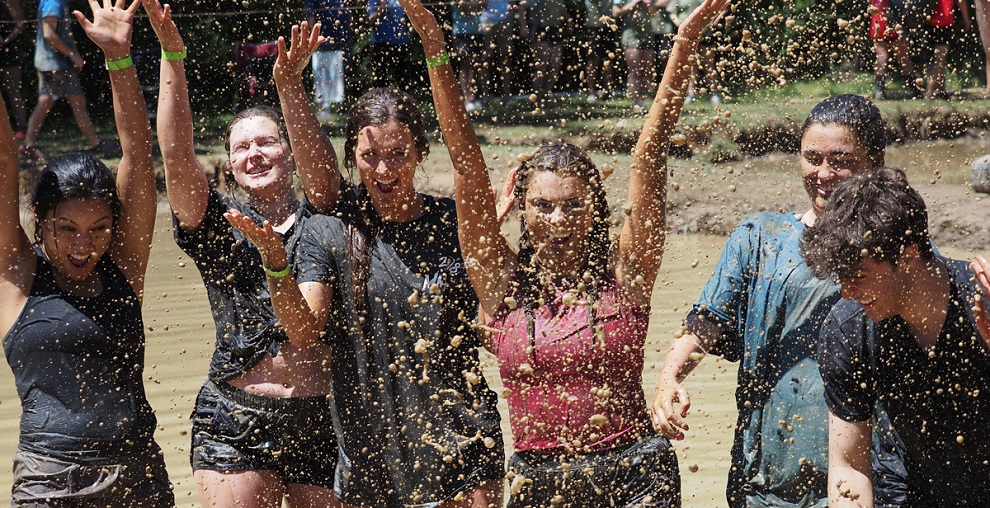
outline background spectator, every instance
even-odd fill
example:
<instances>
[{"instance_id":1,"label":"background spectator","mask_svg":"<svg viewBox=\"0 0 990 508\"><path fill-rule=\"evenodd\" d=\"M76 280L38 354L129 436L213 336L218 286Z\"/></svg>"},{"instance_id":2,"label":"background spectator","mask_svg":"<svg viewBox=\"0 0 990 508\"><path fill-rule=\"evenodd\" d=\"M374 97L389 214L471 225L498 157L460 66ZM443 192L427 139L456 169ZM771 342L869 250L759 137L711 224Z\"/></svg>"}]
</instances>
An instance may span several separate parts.
<instances>
[{"instance_id":1,"label":"background spectator","mask_svg":"<svg viewBox=\"0 0 990 508\"><path fill-rule=\"evenodd\" d=\"M694 69L687 93L687 102L693 101L697 84L699 71L705 77L706 85L711 94L710 101L716 105L721 104L721 100L716 91L716 80L717 76L714 64L714 51L712 35L703 35L699 42L697 52L699 60ZM670 0L667 9L670 19L677 28L686 18L704 0Z\"/></svg>"},{"instance_id":2,"label":"background spectator","mask_svg":"<svg viewBox=\"0 0 990 508\"><path fill-rule=\"evenodd\" d=\"M504 100L512 95L512 85L514 65L511 60L513 53L513 16L509 0L488 0L487 7L481 14L481 26L484 42L483 48L484 54L484 63L481 68L481 76L479 86L479 92L484 100L493 95L496 76L499 83L498 91Z\"/></svg>"},{"instance_id":3,"label":"background spectator","mask_svg":"<svg viewBox=\"0 0 990 508\"><path fill-rule=\"evenodd\" d=\"M24 30L24 17L19 0L7 0L0 4L0 83L2 87L6 102L9 106L16 138L20 140L24 139L27 120L26 106L21 92L22 70L22 52L19 46L20 37Z\"/></svg>"},{"instance_id":4,"label":"background spectator","mask_svg":"<svg viewBox=\"0 0 990 508\"><path fill-rule=\"evenodd\" d=\"M877 10L871 16L870 35L875 44L876 63L875 68L875 86L874 99L881 100L886 100L886 77L891 51L899 64L901 72L905 80L905 88L915 97L921 97L921 92L916 82L915 70L911 59L906 37L902 37L887 21L888 17L888 0L871 0L871 6Z\"/></svg>"},{"instance_id":5,"label":"background spectator","mask_svg":"<svg viewBox=\"0 0 990 508\"><path fill-rule=\"evenodd\" d=\"M948 52L953 33L953 26L955 19L955 7L958 0L937 0L928 22L931 27L929 31L930 39L934 52L928 69L929 79L925 95L926 99L941 98L946 100L949 96L946 88L945 79L946 64ZM959 1L958 4L961 11L964 25L967 31L971 30L968 5L968 1Z\"/></svg>"},{"instance_id":6,"label":"background spectator","mask_svg":"<svg viewBox=\"0 0 990 508\"><path fill-rule=\"evenodd\" d=\"M618 48L615 21L611 20L612 16L613 0L585 0L586 15L585 30L588 47L587 58L585 70L585 86L589 94L587 102L594 103L600 97L608 95L613 87L614 81L614 64L611 60L615 58Z\"/></svg>"},{"instance_id":7,"label":"background spectator","mask_svg":"<svg viewBox=\"0 0 990 508\"><path fill-rule=\"evenodd\" d=\"M986 91L990 92L990 0L974 0L978 28L981 42L985 57L986 87Z\"/></svg>"},{"instance_id":8,"label":"background spectator","mask_svg":"<svg viewBox=\"0 0 990 508\"><path fill-rule=\"evenodd\" d=\"M452 20L453 47L458 78L458 83L465 101L466 108L469 113L480 110L482 106L478 94L479 86L482 76L481 70L483 63L483 41L480 23L480 13L484 8L484 0L464 0L453 6Z\"/></svg>"},{"instance_id":9,"label":"background spectator","mask_svg":"<svg viewBox=\"0 0 990 508\"><path fill-rule=\"evenodd\" d=\"M307 21L312 27L317 22L321 22L321 34L327 41L320 45L311 60L314 76L314 93L318 116L326 117L341 103L345 101L345 70L349 64L351 46L350 25L350 15L343 0L304 0Z\"/></svg>"},{"instance_id":10,"label":"background spectator","mask_svg":"<svg viewBox=\"0 0 990 508\"><path fill-rule=\"evenodd\" d=\"M405 13L397 0L368 0L368 11L371 24L373 28L369 53L369 57L372 74L372 83L374 88L392 86L408 91L412 82L412 77L421 75L413 69L410 57L410 39L409 28L405 19Z\"/></svg>"},{"instance_id":11,"label":"background spectator","mask_svg":"<svg viewBox=\"0 0 990 508\"><path fill-rule=\"evenodd\" d=\"M552 95L561 71L563 35L565 24L569 17L563 0L530 0L519 5L520 36L525 39L529 39L535 54L535 71L532 80L534 92L542 102Z\"/></svg>"},{"instance_id":12,"label":"background spectator","mask_svg":"<svg viewBox=\"0 0 990 508\"><path fill-rule=\"evenodd\" d=\"M652 18L658 15L659 5L649 0L614 0L612 11L613 17L624 20L621 35L622 48L628 70L627 85L627 96L633 101L634 111L640 113L645 112L644 105L650 98L651 92L654 88L655 74L653 24Z\"/></svg>"}]
</instances>

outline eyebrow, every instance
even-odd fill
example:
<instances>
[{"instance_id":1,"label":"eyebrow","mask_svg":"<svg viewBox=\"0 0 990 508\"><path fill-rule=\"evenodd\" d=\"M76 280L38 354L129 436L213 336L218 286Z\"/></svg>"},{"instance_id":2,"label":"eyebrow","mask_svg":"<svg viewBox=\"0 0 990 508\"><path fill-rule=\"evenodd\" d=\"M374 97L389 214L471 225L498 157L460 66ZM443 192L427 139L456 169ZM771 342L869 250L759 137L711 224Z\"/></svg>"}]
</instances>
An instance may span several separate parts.
<instances>
[{"instance_id":1,"label":"eyebrow","mask_svg":"<svg viewBox=\"0 0 990 508\"><path fill-rule=\"evenodd\" d=\"M68 222L74 225L79 225L76 222L68 217L63 216L62 216L52 218L58 221L63 221ZM106 215L94 221L94 224L108 219L112 219L112 215Z\"/></svg>"}]
</instances>

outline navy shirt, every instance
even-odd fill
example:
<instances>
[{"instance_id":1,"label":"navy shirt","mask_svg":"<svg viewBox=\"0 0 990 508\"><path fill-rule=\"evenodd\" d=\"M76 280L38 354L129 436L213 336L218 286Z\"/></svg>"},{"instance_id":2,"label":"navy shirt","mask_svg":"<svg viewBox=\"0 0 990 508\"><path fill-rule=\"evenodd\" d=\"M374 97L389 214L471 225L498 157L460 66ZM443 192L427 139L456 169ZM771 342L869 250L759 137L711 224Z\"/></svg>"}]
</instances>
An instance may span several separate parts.
<instances>
[{"instance_id":1,"label":"navy shirt","mask_svg":"<svg viewBox=\"0 0 990 508\"><path fill-rule=\"evenodd\" d=\"M945 261L950 277L950 297L947 316L934 349L929 354L920 347L903 318L896 316L874 324L856 301L843 301L835 306L823 325L819 365L825 384L825 396L830 412L849 422L870 422L874 403L883 404L905 445L907 468L910 480L912 506L986 506L990 499L990 366L990 350L977 332L971 308L976 284L967 262L937 258Z\"/></svg>"},{"instance_id":2,"label":"navy shirt","mask_svg":"<svg viewBox=\"0 0 990 508\"><path fill-rule=\"evenodd\" d=\"M318 51L337 51L350 49L350 14L345 0L304 0L305 17L313 16L321 25L321 35L325 37L327 41L319 46Z\"/></svg>"},{"instance_id":3,"label":"navy shirt","mask_svg":"<svg viewBox=\"0 0 990 508\"><path fill-rule=\"evenodd\" d=\"M222 382L238 376L258 363L266 353L276 356L281 345L288 337L278 324L272 305L266 277L259 250L228 222L222 215L234 207L261 225L265 219L248 205L220 195L217 191L211 189L208 204L202 223L195 230L185 231L178 223L178 219L173 216L174 234L178 246L192 258L200 272L206 287L216 328L216 348L211 362L209 377L216 382ZM290 266L294 266L295 252L303 222L312 214L311 206L302 204L296 214L294 224L282 236Z\"/></svg>"}]
</instances>

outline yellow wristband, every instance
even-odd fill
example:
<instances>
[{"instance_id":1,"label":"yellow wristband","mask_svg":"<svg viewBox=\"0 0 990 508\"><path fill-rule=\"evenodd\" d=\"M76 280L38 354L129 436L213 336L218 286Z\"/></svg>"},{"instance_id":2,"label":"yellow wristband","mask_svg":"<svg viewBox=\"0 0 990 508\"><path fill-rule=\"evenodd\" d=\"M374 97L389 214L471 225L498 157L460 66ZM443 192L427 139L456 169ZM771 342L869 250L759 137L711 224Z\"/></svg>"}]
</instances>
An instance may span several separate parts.
<instances>
[{"instance_id":1,"label":"yellow wristband","mask_svg":"<svg viewBox=\"0 0 990 508\"><path fill-rule=\"evenodd\" d=\"M449 55L445 52L435 57L428 57L426 60L426 64L428 69L433 69L444 65L449 63L450 61Z\"/></svg>"},{"instance_id":2,"label":"yellow wristband","mask_svg":"<svg viewBox=\"0 0 990 508\"><path fill-rule=\"evenodd\" d=\"M287 263L285 267L278 271L271 270L268 266L264 266L264 269L267 275L276 278L283 278L287 276L291 273L291 266Z\"/></svg>"},{"instance_id":3,"label":"yellow wristband","mask_svg":"<svg viewBox=\"0 0 990 508\"><path fill-rule=\"evenodd\" d=\"M187 55L187 51L184 47L181 51L175 52L170 52L162 49L161 54L161 59L168 61L181 61L185 59Z\"/></svg>"},{"instance_id":4,"label":"yellow wristband","mask_svg":"<svg viewBox=\"0 0 990 508\"><path fill-rule=\"evenodd\" d=\"M129 54L127 57L117 60L111 61L106 59L106 68L112 71L125 69L129 68L133 66L133 62L132 58Z\"/></svg>"}]
</instances>

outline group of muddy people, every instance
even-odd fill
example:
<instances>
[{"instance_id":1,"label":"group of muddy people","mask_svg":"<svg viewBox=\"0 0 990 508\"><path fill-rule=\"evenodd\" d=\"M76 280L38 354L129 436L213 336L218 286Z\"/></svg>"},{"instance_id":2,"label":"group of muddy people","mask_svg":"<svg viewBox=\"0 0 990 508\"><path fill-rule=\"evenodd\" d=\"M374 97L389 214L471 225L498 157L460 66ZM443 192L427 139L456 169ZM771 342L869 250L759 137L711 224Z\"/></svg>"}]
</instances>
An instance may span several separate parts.
<instances>
[{"instance_id":1,"label":"group of muddy people","mask_svg":"<svg viewBox=\"0 0 990 508\"><path fill-rule=\"evenodd\" d=\"M20 222L17 143L5 110L0 111L0 274L0 332L22 406L19 444L13 463L12 507L168 507L176 503L161 449L154 439L156 419L143 387L145 343L142 306L157 203L150 120L130 55L131 26L142 3L162 48L157 128L175 240L202 274L216 326L216 348L192 415L190 459L201 501L206 507L316 507L681 506L680 472L673 445L689 431L691 399L683 381L709 353L738 363L737 415L726 496L728 506L986 506L990 501L990 333L983 295L990 289L990 263L945 259L928 236L926 204L901 170L884 166L884 124L876 105L857 95L830 96L813 108L803 127L799 168L811 207L802 213L760 213L746 219L730 237L716 268L666 355L651 406L641 388L652 295L664 253L667 150L685 100L698 42L730 0L704 0L673 35L671 55L631 159L627 200L619 220L607 201L601 174L586 152L567 143L542 146L513 170L499 198L458 88L442 29L421 0L401 0L406 14L423 41L435 109L454 170L454 198L417 193L413 175L431 148L420 106L406 93L384 88L370 90L353 104L346 124L342 166L310 103L301 78L322 38L318 27L300 22L280 44L273 71L282 111L258 106L235 114L226 131L227 168L238 191L213 189L199 161L184 65L187 50L169 7L156 0L90 0L90 13L73 14L106 58L122 155L115 174L91 152L54 156L40 173L27 213L34 216L33 240ZM515 452L506 462L497 401L478 363L481 347L498 358ZM513 245L500 232L509 214L518 215L521 235ZM292 185L297 175L305 193L300 200Z\"/></svg>"}]
</instances>

